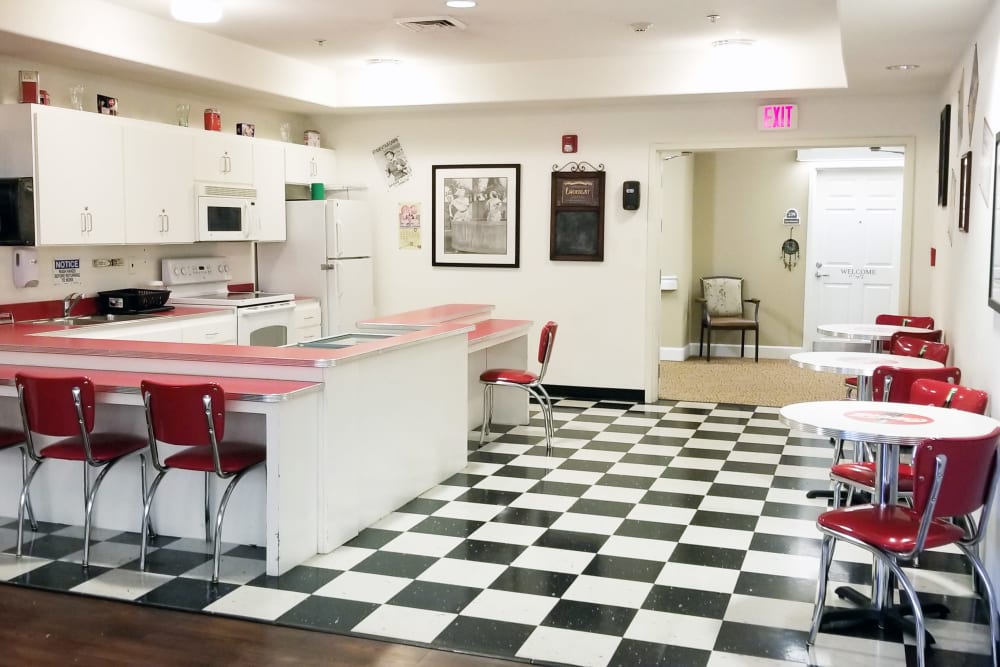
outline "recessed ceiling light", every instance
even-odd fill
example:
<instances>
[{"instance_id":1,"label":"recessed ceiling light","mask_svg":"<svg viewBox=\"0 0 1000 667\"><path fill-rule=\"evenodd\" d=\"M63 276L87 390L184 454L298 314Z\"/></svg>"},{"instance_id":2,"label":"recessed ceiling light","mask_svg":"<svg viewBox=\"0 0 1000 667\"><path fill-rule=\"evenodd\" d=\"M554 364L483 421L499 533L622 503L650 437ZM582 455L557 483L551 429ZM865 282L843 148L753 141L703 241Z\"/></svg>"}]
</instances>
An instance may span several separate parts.
<instances>
[{"instance_id":1,"label":"recessed ceiling light","mask_svg":"<svg viewBox=\"0 0 1000 667\"><path fill-rule=\"evenodd\" d=\"M194 23L214 23L220 21L223 15L222 0L171 0L170 11L175 20Z\"/></svg>"},{"instance_id":2,"label":"recessed ceiling light","mask_svg":"<svg viewBox=\"0 0 1000 667\"><path fill-rule=\"evenodd\" d=\"M472 8L477 6L477 3L473 0L449 0L445 3L448 7L455 8Z\"/></svg>"},{"instance_id":3,"label":"recessed ceiling light","mask_svg":"<svg viewBox=\"0 0 1000 667\"><path fill-rule=\"evenodd\" d=\"M737 38L733 39L725 39L713 41L712 46L717 48L722 47L749 47L755 45L755 40L743 38Z\"/></svg>"},{"instance_id":4,"label":"recessed ceiling light","mask_svg":"<svg viewBox=\"0 0 1000 667\"><path fill-rule=\"evenodd\" d=\"M365 60L366 65L373 66L389 66L400 65L401 63L400 59L388 58L370 58Z\"/></svg>"},{"instance_id":5,"label":"recessed ceiling light","mask_svg":"<svg viewBox=\"0 0 1000 667\"><path fill-rule=\"evenodd\" d=\"M915 64L897 64L895 65L886 66L886 70L898 71L902 71L913 70L919 68L919 65Z\"/></svg>"}]
</instances>

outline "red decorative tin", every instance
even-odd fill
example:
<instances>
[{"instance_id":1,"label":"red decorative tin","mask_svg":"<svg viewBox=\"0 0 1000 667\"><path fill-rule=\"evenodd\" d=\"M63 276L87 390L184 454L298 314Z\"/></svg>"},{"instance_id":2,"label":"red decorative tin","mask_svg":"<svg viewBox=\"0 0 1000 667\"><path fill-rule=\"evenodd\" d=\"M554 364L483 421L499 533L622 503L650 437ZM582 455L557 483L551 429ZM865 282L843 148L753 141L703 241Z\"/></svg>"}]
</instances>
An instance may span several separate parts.
<instances>
[{"instance_id":1,"label":"red decorative tin","mask_svg":"<svg viewBox=\"0 0 1000 667\"><path fill-rule=\"evenodd\" d=\"M214 108L207 108L204 112L204 129L212 131L221 131L221 116L218 110Z\"/></svg>"}]
</instances>

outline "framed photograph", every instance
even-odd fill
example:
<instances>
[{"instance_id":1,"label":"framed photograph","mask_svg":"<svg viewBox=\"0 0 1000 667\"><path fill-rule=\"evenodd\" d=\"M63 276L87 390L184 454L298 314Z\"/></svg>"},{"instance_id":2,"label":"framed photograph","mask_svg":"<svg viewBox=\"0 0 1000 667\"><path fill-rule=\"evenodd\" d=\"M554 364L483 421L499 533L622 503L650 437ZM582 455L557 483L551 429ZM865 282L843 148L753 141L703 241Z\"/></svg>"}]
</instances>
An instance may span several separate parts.
<instances>
[{"instance_id":1,"label":"framed photograph","mask_svg":"<svg viewBox=\"0 0 1000 667\"><path fill-rule=\"evenodd\" d=\"M476 165L433 165L432 170L432 266L461 266L507 268L519 268L519 198L520 164L480 164Z\"/></svg>"},{"instance_id":2,"label":"framed photograph","mask_svg":"<svg viewBox=\"0 0 1000 667\"><path fill-rule=\"evenodd\" d=\"M950 141L950 131L951 105L949 104L944 106L940 116L939 131L939 153L938 176L938 202L939 206L948 206L948 188Z\"/></svg>"},{"instance_id":3,"label":"framed photograph","mask_svg":"<svg viewBox=\"0 0 1000 667\"><path fill-rule=\"evenodd\" d=\"M550 260L573 261L603 261L604 233L604 205L605 171L557 171L552 173L552 202L550 226Z\"/></svg>"},{"instance_id":4,"label":"framed photograph","mask_svg":"<svg viewBox=\"0 0 1000 667\"><path fill-rule=\"evenodd\" d=\"M106 115L111 115L115 116L118 115L118 103L117 98L107 96L98 94L97 97L97 107L98 113Z\"/></svg>"},{"instance_id":5,"label":"framed photograph","mask_svg":"<svg viewBox=\"0 0 1000 667\"><path fill-rule=\"evenodd\" d=\"M994 147L993 200L991 257L990 262L990 277L988 303L993 310L1000 312L1000 228L1000 210L998 192L1000 185L1000 163L997 159L1000 155L1000 132L995 137Z\"/></svg>"},{"instance_id":6,"label":"framed photograph","mask_svg":"<svg viewBox=\"0 0 1000 667\"><path fill-rule=\"evenodd\" d=\"M959 231L968 233L969 229L969 209L970 205L972 158L972 152L968 151L961 157L960 164L960 178L958 195L959 203L959 210L958 225Z\"/></svg>"}]
</instances>

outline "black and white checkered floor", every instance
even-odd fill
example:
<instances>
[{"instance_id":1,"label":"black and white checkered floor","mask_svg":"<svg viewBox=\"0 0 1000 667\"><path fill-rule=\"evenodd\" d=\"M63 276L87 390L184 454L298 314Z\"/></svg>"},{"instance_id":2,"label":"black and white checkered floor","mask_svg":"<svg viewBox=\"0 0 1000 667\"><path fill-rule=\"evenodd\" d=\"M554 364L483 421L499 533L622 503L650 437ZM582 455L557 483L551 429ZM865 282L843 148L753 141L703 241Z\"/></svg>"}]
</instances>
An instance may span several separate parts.
<instances>
[{"instance_id":1,"label":"black and white checkered floor","mask_svg":"<svg viewBox=\"0 0 1000 667\"><path fill-rule=\"evenodd\" d=\"M890 631L855 629L823 635L811 651L804 645L814 600L819 544L815 521L825 501L805 499L805 490L826 484L830 453L827 440L789 434L773 408L666 401L654 405L566 400L557 402L555 456L545 457L541 420L493 434L490 444L470 453L468 468L392 513L335 552L318 557L280 577L266 577L261 548L227 545L220 584L211 586L209 546L198 540L159 538L147 574L138 572L137 534L97 532L88 573L79 568L82 528L50 524L28 537L27 558L12 557L16 525L5 521L0 530L0 581L123 599L546 664L672 666L915 665L912 639ZM908 570L925 601L945 602L952 612L948 619L928 621L937 643L928 656L932 665L992 666L985 608L973 591L969 568L956 549L922 556L919 570ZM840 544L832 571L829 605L845 605L831 591L838 581L868 592L871 560L864 551Z\"/></svg>"}]
</instances>

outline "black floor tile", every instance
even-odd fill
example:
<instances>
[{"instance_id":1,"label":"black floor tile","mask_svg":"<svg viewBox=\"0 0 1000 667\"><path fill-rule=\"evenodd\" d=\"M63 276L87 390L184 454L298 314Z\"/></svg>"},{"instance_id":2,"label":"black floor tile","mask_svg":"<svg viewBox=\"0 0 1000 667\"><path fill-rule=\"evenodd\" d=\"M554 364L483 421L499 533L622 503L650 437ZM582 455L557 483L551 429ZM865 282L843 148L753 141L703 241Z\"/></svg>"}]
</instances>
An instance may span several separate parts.
<instances>
[{"instance_id":1,"label":"black floor tile","mask_svg":"<svg viewBox=\"0 0 1000 667\"><path fill-rule=\"evenodd\" d=\"M568 512L572 513L622 518L628 515L635 506L631 503L589 499L580 499L569 508Z\"/></svg>"},{"instance_id":2,"label":"black floor tile","mask_svg":"<svg viewBox=\"0 0 1000 667\"><path fill-rule=\"evenodd\" d=\"M528 547L520 545L474 540L465 540L448 553L446 557L451 558L508 565L520 555Z\"/></svg>"},{"instance_id":3,"label":"black floor tile","mask_svg":"<svg viewBox=\"0 0 1000 667\"><path fill-rule=\"evenodd\" d=\"M751 572L741 572L738 578L734 593L743 595L811 603L815 601L817 585L815 580L784 576L763 574Z\"/></svg>"},{"instance_id":4,"label":"black floor tile","mask_svg":"<svg viewBox=\"0 0 1000 667\"><path fill-rule=\"evenodd\" d=\"M714 482L717 475L717 471L678 467L667 467L665 471L661 474L661 478L678 479L693 481Z\"/></svg>"},{"instance_id":5,"label":"black floor tile","mask_svg":"<svg viewBox=\"0 0 1000 667\"><path fill-rule=\"evenodd\" d=\"M493 522L540 527L548 527L558 519L564 513L554 511L550 511L522 508L514 508L508 507L502 511L492 519Z\"/></svg>"},{"instance_id":6,"label":"black floor tile","mask_svg":"<svg viewBox=\"0 0 1000 667\"><path fill-rule=\"evenodd\" d=\"M286 624L309 629L342 633L347 632L378 608L379 604L311 595L277 619L277 623Z\"/></svg>"},{"instance_id":7,"label":"black floor tile","mask_svg":"<svg viewBox=\"0 0 1000 667\"><path fill-rule=\"evenodd\" d=\"M691 520L690 525L737 530L752 531L756 528L758 517L755 515L739 514L704 510L697 510Z\"/></svg>"},{"instance_id":8,"label":"black floor tile","mask_svg":"<svg viewBox=\"0 0 1000 667\"><path fill-rule=\"evenodd\" d=\"M601 486L609 486L623 488L649 489L656 480L654 478L630 475L606 474L595 483Z\"/></svg>"},{"instance_id":9,"label":"black floor tile","mask_svg":"<svg viewBox=\"0 0 1000 667\"><path fill-rule=\"evenodd\" d=\"M825 488L824 484L818 480L803 478L786 477L780 476L774 476L771 482L771 488L798 490L807 491L816 488Z\"/></svg>"},{"instance_id":10,"label":"black floor tile","mask_svg":"<svg viewBox=\"0 0 1000 667\"><path fill-rule=\"evenodd\" d=\"M714 483L709 489L707 495L722 497L735 498L747 500L755 500L760 501L765 499L768 494L768 489L764 488L730 484Z\"/></svg>"},{"instance_id":11,"label":"black floor tile","mask_svg":"<svg viewBox=\"0 0 1000 667\"><path fill-rule=\"evenodd\" d=\"M728 472L745 473L763 475L774 475L778 465L737 461L728 461L723 464L722 470Z\"/></svg>"},{"instance_id":12,"label":"black floor tile","mask_svg":"<svg viewBox=\"0 0 1000 667\"><path fill-rule=\"evenodd\" d=\"M396 511L402 513L425 514L430 515L448 503L445 501L421 498L417 498L400 507Z\"/></svg>"},{"instance_id":13,"label":"black floor tile","mask_svg":"<svg viewBox=\"0 0 1000 667\"><path fill-rule=\"evenodd\" d=\"M634 445L630 443L626 443L610 441L595 440L587 444L584 448L588 450L596 450L618 452L628 452Z\"/></svg>"},{"instance_id":14,"label":"black floor tile","mask_svg":"<svg viewBox=\"0 0 1000 667\"><path fill-rule=\"evenodd\" d=\"M698 439L734 442L739 439L740 433L734 432L714 430L709 427L700 426L692 437Z\"/></svg>"},{"instance_id":15,"label":"black floor tile","mask_svg":"<svg viewBox=\"0 0 1000 667\"><path fill-rule=\"evenodd\" d=\"M635 609L576 601L563 599L559 601L540 625L551 627L619 636L624 634L636 613Z\"/></svg>"},{"instance_id":16,"label":"black floor tile","mask_svg":"<svg viewBox=\"0 0 1000 667\"><path fill-rule=\"evenodd\" d=\"M534 546L585 552L596 553L604 544L608 540L606 535L549 529L536 540Z\"/></svg>"},{"instance_id":17,"label":"black floor tile","mask_svg":"<svg viewBox=\"0 0 1000 667\"><path fill-rule=\"evenodd\" d=\"M346 542L346 546L371 549L378 549L400 536L401 532L372 528L366 528L360 532L357 536Z\"/></svg>"},{"instance_id":18,"label":"black floor tile","mask_svg":"<svg viewBox=\"0 0 1000 667\"><path fill-rule=\"evenodd\" d=\"M653 425L651 424L647 426L637 425L614 424L614 423L607 428L605 432L614 432L636 434L645 434ZM630 411L629 417L634 416Z\"/></svg>"},{"instance_id":19,"label":"black floor tile","mask_svg":"<svg viewBox=\"0 0 1000 667\"><path fill-rule=\"evenodd\" d=\"M425 581L414 581L389 600L389 604L441 612L458 613L483 591L479 588L468 587Z\"/></svg>"},{"instance_id":20,"label":"black floor tile","mask_svg":"<svg viewBox=\"0 0 1000 667\"><path fill-rule=\"evenodd\" d=\"M716 460L725 460L729 457L730 452L726 450L700 448L689 445L684 447L680 453L674 458L692 458Z\"/></svg>"},{"instance_id":21,"label":"black floor tile","mask_svg":"<svg viewBox=\"0 0 1000 667\"><path fill-rule=\"evenodd\" d=\"M541 440L545 437L541 435L536 436L532 435L510 434L508 433L501 436L497 441L510 444L528 445L532 445Z\"/></svg>"},{"instance_id":22,"label":"black floor tile","mask_svg":"<svg viewBox=\"0 0 1000 667\"><path fill-rule=\"evenodd\" d=\"M840 561L834 560L831 566L830 573L830 581L837 584L844 582L856 585L870 585L872 580L872 568L871 564Z\"/></svg>"},{"instance_id":23,"label":"black floor tile","mask_svg":"<svg viewBox=\"0 0 1000 667\"><path fill-rule=\"evenodd\" d=\"M656 491L648 491L639 502L642 504L667 506L690 509L697 509L700 505L703 499L701 496L690 494Z\"/></svg>"},{"instance_id":24,"label":"black floor tile","mask_svg":"<svg viewBox=\"0 0 1000 667\"><path fill-rule=\"evenodd\" d=\"M32 534L26 531L24 537L24 542L22 546L22 554L26 556L56 560L60 559L83 549L84 543L83 539L37 533L28 541ZM6 549L6 553L16 554L16 545Z\"/></svg>"},{"instance_id":25,"label":"black floor tile","mask_svg":"<svg viewBox=\"0 0 1000 667\"><path fill-rule=\"evenodd\" d=\"M542 478L549 474L550 470L546 468L542 468L521 466L507 465L494 473L494 475L502 477L507 477L525 479L533 479L537 480Z\"/></svg>"},{"instance_id":26,"label":"black floor tile","mask_svg":"<svg viewBox=\"0 0 1000 667\"><path fill-rule=\"evenodd\" d=\"M553 597L561 597L577 577L576 575L543 571L516 567L508 567L489 587L490 589Z\"/></svg>"},{"instance_id":27,"label":"black floor tile","mask_svg":"<svg viewBox=\"0 0 1000 667\"><path fill-rule=\"evenodd\" d=\"M727 424L725 425L743 426L747 424L750 418L750 415L743 417L728 417L713 415L709 415L706 419L704 423Z\"/></svg>"},{"instance_id":28,"label":"black floor tile","mask_svg":"<svg viewBox=\"0 0 1000 667\"><path fill-rule=\"evenodd\" d=\"M718 619L723 619L731 597L729 594L669 586L662 586L658 585L653 587L641 608L656 611Z\"/></svg>"},{"instance_id":29,"label":"black floor tile","mask_svg":"<svg viewBox=\"0 0 1000 667\"><path fill-rule=\"evenodd\" d=\"M518 456L518 455L501 453L478 451L468 454L468 462L478 462L504 465ZM475 444L478 448L478 443Z\"/></svg>"},{"instance_id":30,"label":"black floor tile","mask_svg":"<svg viewBox=\"0 0 1000 667\"><path fill-rule=\"evenodd\" d=\"M352 571L401 577L416 578L439 559L431 557L382 551L379 551L371 555L353 567Z\"/></svg>"},{"instance_id":31,"label":"black floor tile","mask_svg":"<svg viewBox=\"0 0 1000 667\"><path fill-rule=\"evenodd\" d=\"M827 508L819 507L808 505L797 505L789 503L765 503L760 516L807 520L810 521L815 521L819 515L827 511Z\"/></svg>"},{"instance_id":32,"label":"black floor tile","mask_svg":"<svg viewBox=\"0 0 1000 667\"><path fill-rule=\"evenodd\" d=\"M555 429L555 436L558 438L563 438L575 440L585 440L589 441L595 434L595 431L567 428Z\"/></svg>"},{"instance_id":33,"label":"black floor tile","mask_svg":"<svg viewBox=\"0 0 1000 667\"><path fill-rule=\"evenodd\" d=\"M665 446L681 447L685 445L687 440L684 438L664 436L646 435L639 442L639 444L645 444Z\"/></svg>"},{"instance_id":34,"label":"black floor tile","mask_svg":"<svg viewBox=\"0 0 1000 667\"><path fill-rule=\"evenodd\" d=\"M806 556L819 558L820 553L821 538L813 539L761 533L756 533L751 541L750 550L773 553Z\"/></svg>"},{"instance_id":35,"label":"black floor tile","mask_svg":"<svg viewBox=\"0 0 1000 667\"><path fill-rule=\"evenodd\" d=\"M651 583L655 581L663 567L664 563L660 561L654 561L641 559L602 555L598 553L582 573L586 575Z\"/></svg>"},{"instance_id":36,"label":"black floor tile","mask_svg":"<svg viewBox=\"0 0 1000 667\"><path fill-rule=\"evenodd\" d=\"M440 634L434 639L434 645L456 651L469 652L512 658L534 630L536 626L492 620L459 616Z\"/></svg>"},{"instance_id":37,"label":"black floor tile","mask_svg":"<svg viewBox=\"0 0 1000 667\"><path fill-rule=\"evenodd\" d=\"M210 581L178 577L156 588L139 598L138 602L184 610L198 611L240 587L238 585L221 582L213 585Z\"/></svg>"},{"instance_id":38,"label":"black floor tile","mask_svg":"<svg viewBox=\"0 0 1000 667\"><path fill-rule=\"evenodd\" d=\"M85 569L81 564L61 561L54 561L11 579L11 583L25 585L59 591L66 591L82 583L107 572L109 568L100 567L92 565Z\"/></svg>"},{"instance_id":39,"label":"black floor tile","mask_svg":"<svg viewBox=\"0 0 1000 667\"><path fill-rule=\"evenodd\" d=\"M656 466L665 466L669 464L673 457L667 457L659 455L650 454L628 453L620 459L620 462Z\"/></svg>"},{"instance_id":40,"label":"black floor tile","mask_svg":"<svg viewBox=\"0 0 1000 667\"><path fill-rule=\"evenodd\" d=\"M307 566L298 566L279 576L261 575L249 582L249 585L266 588L312 594L337 577L341 571Z\"/></svg>"},{"instance_id":41,"label":"black floor tile","mask_svg":"<svg viewBox=\"0 0 1000 667\"><path fill-rule=\"evenodd\" d=\"M615 535L675 542L680 539L686 527L683 525L626 519L615 532Z\"/></svg>"},{"instance_id":42,"label":"black floor tile","mask_svg":"<svg viewBox=\"0 0 1000 667\"><path fill-rule=\"evenodd\" d=\"M517 492L473 488L455 499L462 502L470 502L483 504L504 505L508 505L518 498L521 494Z\"/></svg>"},{"instance_id":43,"label":"black floor tile","mask_svg":"<svg viewBox=\"0 0 1000 667\"><path fill-rule=\"evenodd\" d=\"M413 532L458 537L466 537L480 528L484 522L471 520L433 516L425 519L410 529Z\"/></svg>"},{"instance_id":44,"label":"black floor tile","mask_svg":"<svg viewBox=\"0 0 1000 667\"><path fill-rule=\"evenodd\" d=\"M212 555L203 553L173 549L164 548L149 552L146 559L147 571L152 573L179 576L203 564L212 560ZM139 571L140 559L135 560L123 565L122 569Z\"/></svg>"},{"instance_id":45,"label":"black floor tile","mask_svg":"<svg viewBox=\"0 0 1000 667\"><path fill-rule=\"evenodd\" d=\"M732 451L764 454L779 455L784 451L784 445L779 445L765 444L761 443L743 442L738 441Z\"/></svg>"},{"instance_id":46,"label":"black floor tile","mask_svg":"<svg viewBox=\"0 0 1000 667\"><path fill-rule=\"evenodd\" d=\"M578 498L590 488L588 485L548 481L541 481L529 489L529 493L536 493L565 496L574 497Z\"/></svg>"},{"instance_id":47,"label":"black floor tile","mask_svg":"<svg viewBox=\"0 0 1000 667\"><path fill-rule=\"evenodd\" d=\"M670 557L670 562L738 570L742 565L746 552L738 549L728 549L688 544L677 544Z\"/></svg>"},{"instance_id":48,"label":"black floor tile","mask_svg":"<svg viewBox=\"0 0 1000 667\"><path fill-rule=\"evenodd\" d=\"M462 473L456 473L442 482L442 485L466 487L473 487L487 477L483 475L477 475Z\"/></svg>"},{"instance_id":49,"label":"black floor tile","mask_svg":"<svg viewBox=\"0 0 1000 667\"><path fill-rule=\"evenodd\" d=\"M667 414L680 414L703 415L707 416L713 412L711 408L678 407L676 406Z\"/></svg>"},{"instance_id":50,"label":"black floor tile","mask_svg":"<svg viewBox=\"0 0 1000 667\"><path fill-rule=\"evenodd\" d=\"M710 651L627 639L623 638L607 667L617 667L658 666L671 667L706 667L710 656Z\"/></svg>"},{"instance_id":51,"label":"black floor tile","mask_svg":"<svg viewBox=\"0 0 1000 667\"><path fill-rule=\"evenodd\" d=\"M598 461L594 461L582 459L568 459L558 466L558 469L567 470L574 470L588 472L596 472L605 473L616 464L612 462Z\"/></svg>"},{"instance_id":52,"label":"black floor tile","mask_svg":"<svg viewBox=\"0 0 1000 667\"><path fill-rule=\"evenodd\" d=\"M810 663L809 651L806 644L807 632L723 621L715 646L715 650L770 659L804 663Z\"/></svg>"},{"instance_id":53,"label":"black floor tile","mask_svg":"<svg viewBox=\"0 0 1000 667\"><path fill-rule=\"evenodd\" d=\"M266 548L264 547L249 545L238 545L228 550L225 550L225 543L223 546L223 557L228 556L261 561L266 561Z\"/></svg>"},{"instance_id":54,"label":"black floor tile","mask_svg":"<svg viewBox=\"0 0 1000 667\"><path fill-rule=\"evenodd\" d=\"M819 456L817 451L817 457L810 457L787 455L782 455L779 462L780 465L813 467L820 468L828 468L831 464L831 456Z\"/></svg>"}]
</instances>

